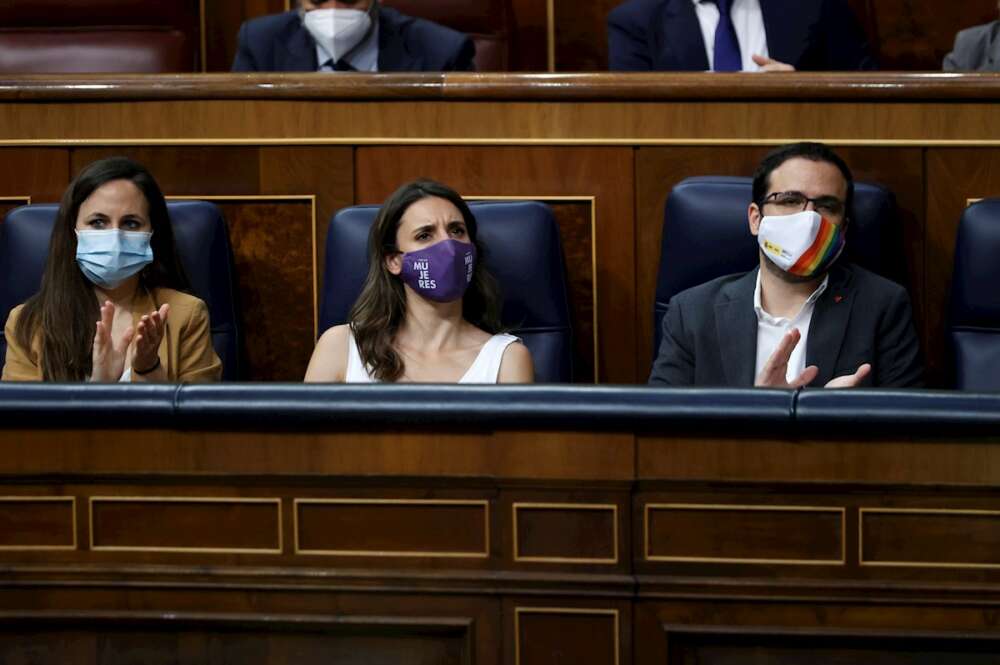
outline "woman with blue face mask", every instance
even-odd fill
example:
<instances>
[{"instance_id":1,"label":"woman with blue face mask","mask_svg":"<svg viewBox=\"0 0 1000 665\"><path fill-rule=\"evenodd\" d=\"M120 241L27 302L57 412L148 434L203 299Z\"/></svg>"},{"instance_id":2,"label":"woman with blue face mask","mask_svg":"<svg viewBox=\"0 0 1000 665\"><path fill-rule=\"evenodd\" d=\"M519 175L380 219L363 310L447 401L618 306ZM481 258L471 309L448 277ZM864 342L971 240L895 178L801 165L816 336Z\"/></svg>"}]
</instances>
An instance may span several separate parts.
<instances>
[{"instance_id":1,"label":"woman with blue face mask","mask_svg":"<svg viewBox=\"0 0 1000 665\"><path fill-rule=\"evenodd\" d=\"M350 314L350 323L329 329L319 339L306 373L306 382L524 383L533 381L533 367L529 350L514 336L501 333L499 320L500 302L497 285L482 264L483 246L478 242L476 219L463 199L448 187L427 179L405 184L384 202L369 235L369 272L361 293Z\"/></svg>"},{"instance_id":2,"label":"woman with blue face mask","mask_svg":"<svg viewBox=\"0 0 1000 665\"><path fill-rule=\"evenodd\" d=\"M135 161L119 157L96 161L85 168L66 190L58 212L40 291L10 313L4 332L8 346L2 380L175 382L216 381L221 377L221 363L211 344L209 320L205 302L183 292L190 287L175 251L172 229L163 195L150 173Z\"/></svg>"}]
</instances>

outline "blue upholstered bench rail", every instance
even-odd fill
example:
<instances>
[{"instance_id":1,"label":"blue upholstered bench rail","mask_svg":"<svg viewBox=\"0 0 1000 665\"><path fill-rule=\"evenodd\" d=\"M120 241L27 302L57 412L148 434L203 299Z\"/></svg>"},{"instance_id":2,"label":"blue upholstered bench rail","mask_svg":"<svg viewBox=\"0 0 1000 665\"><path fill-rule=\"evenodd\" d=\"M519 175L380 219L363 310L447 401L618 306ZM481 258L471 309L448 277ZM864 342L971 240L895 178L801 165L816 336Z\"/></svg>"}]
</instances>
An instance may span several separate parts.
<instances>
[{"instance_id":1,"label":"blue upholstered bench rail","mask_svg":"<svg viewBox=\"0 0 1000 665\"><path fill-rule=\"evenodd\" d=\"M150 385L22 384L0 384L0 427L208 429L297 431L346 428L383 429L401 426L453 427L464 430L536 427L575 430L649 431L665 434L674 432L807 438L839 436L849 433L918 437L935 431L955 436L1000 432L1000 395L927 391L786 391L768 390L658 389L634 386L447 386L401 385L375 386L276 384Z\"/></svg>"}]
</instances>

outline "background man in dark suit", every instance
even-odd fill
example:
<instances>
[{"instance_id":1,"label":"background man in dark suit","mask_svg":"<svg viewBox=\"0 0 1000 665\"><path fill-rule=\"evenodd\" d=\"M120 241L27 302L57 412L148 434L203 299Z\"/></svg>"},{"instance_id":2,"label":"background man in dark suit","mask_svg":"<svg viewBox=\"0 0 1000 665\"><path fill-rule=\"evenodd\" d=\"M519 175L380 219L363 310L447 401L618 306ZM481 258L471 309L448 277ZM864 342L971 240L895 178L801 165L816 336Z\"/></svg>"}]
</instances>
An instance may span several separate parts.
<instances>
[{"instance_id":1,"label":"background man in dark suit","mask_svg":"<svg viewBox=\"0 0 1000 665\"><path fill-rule=\"evenodd\" d=\"M841 70L845 71L875 69L865 36L846 0L629 0L611 11L607 21L610 69L625 71L670 71Z\"/></svg>"},{"instance_id":2,"label":"background man in dark suit","mask_svg":"<svg viewBox=\"0 0 1000 665\"><path fill-rule=\"evenodd\" d=\"M957 33L952 51L945 56L942 68L946 71L1000 71L1000 41L997 36L1000 31L1000 21L995 21L965 29ZM997 8L1000 10L1000 1Z\"/></svg>"},{"instance_id":3,"label":"background man in dark suit","mask_svg":"<svg viewBox=\"0 0 1000 665\"><path fill-rule=\"evenodd\" d=\"M759 267L745 274L721 277L672 297L663 320L663 339L649 379L651 384L681 386L851 387L855 386L914 387L922 383L922 364L908 296L903 287L856 266L837 262L853 196L853 178L847 165L824 144L800 143L779 148L764 159L754 176L753 200L748 209L749 230L761 246Z\"/></svg>"},{"instance_id":4,"label":"background man in dark suit","mask_svg":"<svg viewBox=\"0 0 1000 665\"><path fill-rule=\"evenodd\" d=\"M449 71L474 69L475 46L467 35L426 20L410 17L387 7L381 7L377 0L329 0L325 2L302 0L300 10L256 18L243 23L239 33L239 45L232 69L239 72L262 71Z\"/></svg>"}]
</instances>

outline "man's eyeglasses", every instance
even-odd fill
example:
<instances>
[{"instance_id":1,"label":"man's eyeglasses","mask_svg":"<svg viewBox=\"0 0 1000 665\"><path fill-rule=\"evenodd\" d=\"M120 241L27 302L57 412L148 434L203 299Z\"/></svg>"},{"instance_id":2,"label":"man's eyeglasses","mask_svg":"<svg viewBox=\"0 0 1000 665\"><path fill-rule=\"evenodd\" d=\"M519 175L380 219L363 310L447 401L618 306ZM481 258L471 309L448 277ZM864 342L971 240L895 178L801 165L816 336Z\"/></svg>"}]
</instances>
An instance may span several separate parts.
<instances>
[{"instance_id":1,"label":"man's eyeglasses","mask_svg":"<svg viewBox=\"0 0 1000 665\"><path fill-rule=\"evenodd\" d=\"M771 204L787 214L804 211L810 202L814 204L814 208L820 215L832 217L841 217L845 211L845 203L836 197L830 196L822 196L811 198L798 191L789 191L785 192L774 192L767 196L759 205Z\"/></svg>"}]
</instances>

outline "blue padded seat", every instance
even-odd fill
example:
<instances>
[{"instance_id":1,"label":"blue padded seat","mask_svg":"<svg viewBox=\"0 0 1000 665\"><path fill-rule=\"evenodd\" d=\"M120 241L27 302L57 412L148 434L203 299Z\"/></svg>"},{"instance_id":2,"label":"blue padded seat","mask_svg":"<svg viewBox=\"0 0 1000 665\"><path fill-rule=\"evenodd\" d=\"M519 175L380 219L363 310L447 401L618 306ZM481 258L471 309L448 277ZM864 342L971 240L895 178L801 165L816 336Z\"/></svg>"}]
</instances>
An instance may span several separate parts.
<instances>
[{"instance_id":1,"label":"blue padded seat","mask_svg":"<svg viewBox=\"0 0 1000 665\"><path fill-rule=\"evenodd\" d=\"M515 335L522 339L532 354L537 382L569 382L572 377L572 349L570 316L564 263L558 226L550 208L540 202L473 202L470 207L477 220L479 240L485 248L485 265L499 282L503 298L502 323ZM336 213L330 222L327 238L325 268L319 331L347 322L350 310L359 295L368 271L367 243L370 228L380 208L374 204L346 208Z\"/></svg>"},{"instance_id":2,"label":"blue padded seat","mask_svg":"<svg viewBox=\"0 0 1000 665\"><path fill-rule=\"evenodd\" d=\"M701 176L688 178L677 184L669 194L665 206L660 260L654 308L654 359L658 350L661 334L661 322L671 297L684 290L722 276L751 270L759 263L757 242L748 229L747 210L752 198L752 177ZM902 281L904 268L895 197L889 190L874 184L855 182L855 195L844 258L895 281Z\"/></svg>"},{"instance_id":3,"label":"blue padded seat","mask_svg":"<svg viewBox=\"0 0 1000 665\"><path fill-rule=\"evenodd\" d=\"M237 302L237 294L231 247L227 229L220 211L214 204L202 201L182 201L167 203L175 238L175 245L195 295L205 301L209 311L213 345L223 364L223 380L241 379L242 347ZM25 301L39 290L49 247L49 241L58 210L56 204L38 204L16 208L8 213L0 229L0 315L5 322L11 309ZM6 356L6 341L0 336L0 359Z\"/></svg>"},{"instance_id":4,"label":"blue padded seat","mask_svg":"<svg viewBox=\"0 0 1000 665\"><path fill-rule=\"evenodd\" d=\"M1000 290L996 287L1000 279L1000 199L985 199L966 208L960 220L955 246L949 334L954 356L956 388L964 390L1000 390Z\"/></svg>"}]
</instances>

